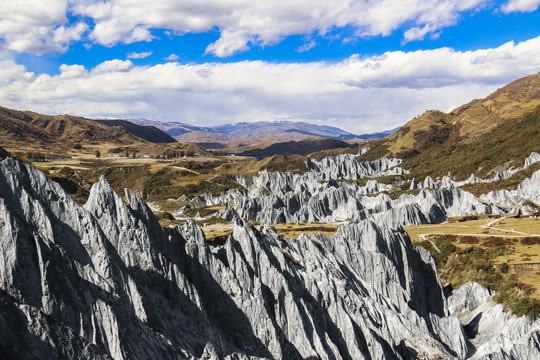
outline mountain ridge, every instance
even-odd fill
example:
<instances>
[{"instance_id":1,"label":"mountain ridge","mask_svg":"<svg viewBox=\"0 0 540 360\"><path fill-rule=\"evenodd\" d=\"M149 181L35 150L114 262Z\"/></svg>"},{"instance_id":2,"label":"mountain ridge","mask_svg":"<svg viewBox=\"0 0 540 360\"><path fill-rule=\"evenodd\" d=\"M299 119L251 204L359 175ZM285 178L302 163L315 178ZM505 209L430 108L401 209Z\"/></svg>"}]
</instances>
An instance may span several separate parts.
<instances>
[{"instance_id":1,"label":"mountain ridge","mask_svg":"<svg viewBox=\"0 0 540 360\"><path fill-rule=\"evenodd\" d=\"M290 137L285 141L300 140L306 137L316 136L341 140L359 140L380 139L395 130L391 130L369 134L356 135L335 127L304 122L288 121L265 121L245 122L207 127L201 127L179 122L162 122L143 119L129 119L127 120L140 125L152 125L157 127L166 132L180 141L203 142L217 142L238 141L242 140L247 141L254 138L282 133L293 133L295 137Z\"/></svg>"}]
</instances>

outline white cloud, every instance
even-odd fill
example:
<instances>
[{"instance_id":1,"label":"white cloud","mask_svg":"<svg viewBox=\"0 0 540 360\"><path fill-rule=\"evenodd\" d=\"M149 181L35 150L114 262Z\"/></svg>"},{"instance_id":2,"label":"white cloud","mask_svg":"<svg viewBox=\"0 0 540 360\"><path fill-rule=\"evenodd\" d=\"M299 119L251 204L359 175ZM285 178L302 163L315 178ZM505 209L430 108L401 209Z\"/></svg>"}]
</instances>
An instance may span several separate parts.
<instances>
[{"instance_id":1,"label":"white cloud","mask_svg":"<svg viewBox=\"0 0 540 360\"><path fill-rule=\"evenodd\" d=\"M48 1L19 0L0 2L0 40L4 40L6 48L19 52L32 52L38 54L65 51L70 43L80 40L89 31L87 38L95 43L110 47L119 44L154 40L153 29L164 29L170 34L200 33L218 29L221 38L206 47L206 52L221 57L226 57L254 46L268 46L278 43L286 37L293 35L323 35L334 29L350 26L356 29L355 37L376 36L386 36L399 29L404 31L404 42L423 39L427 36L437 36L437 32L446 27L455 25L463 15L487 7L497 6L490 0L290 0L285 3L259 0L153 0L52 0ZM538 8L540 0L510 0L500 8L503 12L532 11ZM89 17L94 25L91 29L85 23L69 24L67 15Z\"/></svg>"},{"instance_id":2,"label":"white cloud","mask_svg":"<svg viewBox=\"0 0 540 360\"><path fill-rule=\"evenodd\" d=\"M29 52L40 54L51 52L64 52L70 43L80 40L82 35L87 29L87 24L79 23L67 27L68 21L66 14L68 5L66 0L33 1L29 0L18 0L16 1L0 1L0 39L4 40L7 49L19 52Z\"/></svg>"},{"instance_id":3,"label":"white cloud","mask_svg":"<svg viewBox=\"0 0 540 360\"><path fill-rule=\"evenodd\" d=\"M134 65L130 60L125 60L113 59L115 60L106 61L96 66L96 67L91 71L97 73L114 72L118 72L130 70Z\"/></svg>"},{"instance_id":4,"label":"white cloud","mask_svg":"<svg viewBox=\"0 0 540 360\"><path fill-rule=\"evenodd\" d=\"M504 13L517 12L532 12L539 8L540 0L510 0L500 8Z\"/></svg>"},{"instance_id":5,"label":"white cloud","mask_svg":"<svg viewBox=\"0 0 540 360\"><path fill-rule=\"evenodd\" d=\"M91 117L144 117L158 120L183 121L206 125L243 121L270 120L303 120L339 126L347 130L360 133L394 128L428 109L448 110L476 98L483 97L497 88L519 77L540 71L540 37L520 43L509 42L497 48L463 52L445 48L426 51L407 52L389 52L379 56L362 58L357 55L335 64L321 62L301 63L272 63L261 61L246 61L229 63L183 64L171 62L154 66L135 66L128 60L113 60L102 63L89 71L80 65L61 65L59 76L34 75L10 60L0 61L0 105L14 108L24 108L45 113L67 113Z\"/></svg>"},{"instance_id":6,"label":"white cloud","mask_svg":"<svg viewBox=\"0 0 540 360\"><path fill-rule=\"evenodd\" d=\"M463 13L491 4L490 0L377 0L365 1L343 0L291 0L284 3L259 0L205 0L203 4L198 0L157 0L150 2L146 0L127 0L93 1L89 0L72 6L74 13L92 17L96 25L90 36L95 42L107 46L138 41L149 41L153 38L150 29L169 29L171 34L197 33L210 31L215 28L219 29L221 36L217 41L207 47L206 51L222 58L250 48L250 44L258 46L265 46L278 43L285 37L297 34L326 34L331 28L340 28L350 25L357 29L356 36L365 36L388 35L402 25L408 27L404 41L422 39L427 34L455 24Z\"/></svg>"},{"instance_id":7,"label":"white cloud","mask_svg":"<svg viewBox=\"0 0 540 360\"><path fill-rule=\"evenodd\" d=\"M64 64L60 66L60 72L59 78L66 79L75 79L80 78L88 73L84 66L80 65L68 65Z\"/></svg>"},{"instance_id":8,"label":"white cloud","mask_svg":"<svg viewBox=\"0 0 540 360\"><path fill-rule=\"evenodd\" d=\"M164 60L169 61L177 61L179 59L178 55L174 54L171 54L165 58L164 59Z\"/></svg>"},{"instance_id":9,"label":"white cloud","mask_svg":"<svg viewBox=\"0 0 540 360\"><path fill-rule=\"evenodd\" d=\"M27 72L25 67L16 63L12 60L8 59L3 59L5 60L0 60L0 85L5 86L15 81L21 81L26 82L35 80L35 76L32 72Z\"/></svg>"},{"instance_id":10,"label":"white cloud","mask_svg":"<svg viewBox=\"0 0 540 360\"><path fill-rule=\"evenodd\" d=\"M141 59L149 57L153 52L151 51L147 51L149 52L143 52L139 53L135 52L131 52L127 54L127 58L130 59Z\"/></svg>"}]
</instances>

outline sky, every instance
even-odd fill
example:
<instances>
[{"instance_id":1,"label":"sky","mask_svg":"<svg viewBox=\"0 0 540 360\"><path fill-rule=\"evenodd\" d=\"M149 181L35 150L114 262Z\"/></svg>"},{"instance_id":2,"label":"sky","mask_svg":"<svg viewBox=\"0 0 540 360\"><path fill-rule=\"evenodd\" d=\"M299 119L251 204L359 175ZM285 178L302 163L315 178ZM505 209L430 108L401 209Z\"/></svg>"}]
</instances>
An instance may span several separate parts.
<instances>
[{"instance_id":1,"label":"sky","mask_svg":"<svg viewBox=\"0 0 540 360\"><path fill-rule=\"evenodd\" d=\"M93 118L143 118L159 121L174 121L206 126L240 122L288 120L335 126L357 134L393 129L429 109L449 111L476 98L482 98L511 81L540 71L540 0L289 0L284 2L256 0L13 0L0 2L0 106L49 114L68 114Z\"/></svg>"}]
</instances>

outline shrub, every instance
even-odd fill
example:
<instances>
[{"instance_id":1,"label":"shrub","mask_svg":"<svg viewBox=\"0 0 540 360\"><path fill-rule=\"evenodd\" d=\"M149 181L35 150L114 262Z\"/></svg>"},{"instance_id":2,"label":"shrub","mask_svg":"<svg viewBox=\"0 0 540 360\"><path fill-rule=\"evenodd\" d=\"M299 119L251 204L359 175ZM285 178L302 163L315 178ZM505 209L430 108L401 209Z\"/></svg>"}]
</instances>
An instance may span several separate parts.
<instances>
[{"instance_id":1,"label":"shrub","mask_svg":"<svg viewBox=\"0 0 540 360\"><path fill-rule=\"evenodd\" d=\"M540 244L540 237L525 237L521 239L521 244L524 245L535 245Z\"/></svg>"},{"instance_id":2,"label":"shrub","mask_svg":"<svg viewBox=\"0 0 540 360\"><path fill-rule=\"evenodd\" d=\"M536 301L536 300L525 297L519 297L514 299L510 306L512 312L519 316L524 315L531 317L536 319L540 314L540 302Z\"/></svg>"}]
</instances>

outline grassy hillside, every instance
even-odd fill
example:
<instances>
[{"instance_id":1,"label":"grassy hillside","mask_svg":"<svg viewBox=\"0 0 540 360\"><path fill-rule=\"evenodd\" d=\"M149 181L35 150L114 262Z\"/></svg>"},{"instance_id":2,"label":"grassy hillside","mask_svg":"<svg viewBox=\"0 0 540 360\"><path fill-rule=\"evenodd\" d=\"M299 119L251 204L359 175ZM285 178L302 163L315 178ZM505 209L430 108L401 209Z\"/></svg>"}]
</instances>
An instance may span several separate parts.
<instances>
[{"instance_id":1,"label":"grassy hillside","mask_svg":"<svg viewBox=\"0 0 540 360\"><path fill-rule=\"evenodd\" d=\"M393 155L407 160L405 167L410 169L413 175L418 179L422 179L426 176L439 177L448 175L458 180L463 180L473 173L481 177L489 176L493 170L503 170L512 166L516 167L522 166L524 161L533 151L540 152L540 106L521 118L513 121L504 122L497 127L475 138L466 138L459 135L459 128L451 124L444 122L417 130L409 129L405 127L399 130L395 137L414 139L411 143L411 147L397 152ZM394 138L388 138L373 144L369 152L358 159L362 160L371 160L386 155L396 143Z\"/></svg>"},{"instance_id":2,"label":"grassy hillside","mask_svg":"<svg viewBox=\"0 0 540 360\"><path fill-rule=\"evenodd\" d=\"M436 176L450 175L459 180L467 178L472 172L481 177L489 176L493 169L504 170L505 168L522 166L524 161L533 151L540 152L540 107L515 122L503 123L496 128L476 138L465 140L452 134L452 129L442 127L435 131L423 131L419 133L415 151L406 152L399 154L407 159L407 167L421 179L427 175Z\"/></svg>"},{"instance_id":3,"label":"grassy hillside","mask_svg":"<svg viewBox=\"0 0 540 360\"><path fill-rule=\"evenodd\" d=\"M478 282L483 286L497 292L495 300L518 315L524 314L535 317L540 316L540 255L540 219L528 218L507 219L503 218L495 219L491 218L472 220L464 220L442 224L411 226L405 228L415 246L422 246L430 252L436 262L440 279L456 288L470 281Z\"/></svg>"},{"instance_id":4,"label":"grassy hillside","mask_svg":"<svg viewBox=\"0 0 540 360\"><path fill-rule=\"evenodd\" d=\"M239 174L249 176L255 175L262 170L294 173L298 174L302 174L308 171L306 163L307 158L299 155L291 156L275 155L259 161L250 161L224 164L216 169L217 172L229 174Z\"/></svg>"},{"instance_id":5,"label":"grassy hillside","mask_svg":"<svg viewBox=\"0 0 540 360\"><path fill-rule=\"evenodd\" d=\"M138 125L126 120L94 120L99 123L110 127L119 126L123 128L132 134L144 140L154 143L173 143L177 141L166 133L159 129L154 126L146 126Z\"/></svg>"},{"instance_id":6,"label":"grassy hillside","mask_svg":"<svg viewBox=\"0 0 540 360\"><path fill-rule=\"evenodd\" d=\"M474 100L458 108L447 114L439 111L428 111L410 121L393 134L380 141L372 143L370 151L362 156L360 160L372 160L385 156L395 156L408 160L407 165L418 178L422 179L427 175L436 176L451 175L458 179L464 179L472 173L481 176L487 176L493 170L503 170L513 166L521 166L525 158L533 151L539 151L540 135L540 73L514 81L498 90L484 99Z\"/></svg>"}]
</instances>

